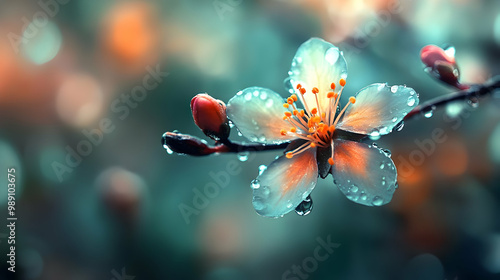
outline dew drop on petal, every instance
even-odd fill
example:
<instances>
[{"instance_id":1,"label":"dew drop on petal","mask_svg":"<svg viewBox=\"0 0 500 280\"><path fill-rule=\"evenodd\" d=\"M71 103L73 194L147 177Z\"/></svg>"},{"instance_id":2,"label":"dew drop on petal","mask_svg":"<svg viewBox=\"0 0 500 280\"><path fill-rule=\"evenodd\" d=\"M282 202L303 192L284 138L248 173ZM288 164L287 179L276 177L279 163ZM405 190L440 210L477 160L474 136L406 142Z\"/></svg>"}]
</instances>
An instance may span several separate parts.
<instances>
[{"instance_id":1,"label":"dew drop on petal","mask_svg":"<svg viewBox=\"0 0 500 280\"><path fill-rule=\"evenodd\" d=\"M255 210L263 210L265 207L265 205L260 197L254 197L253 201L252 202L253 206Z\"/></svg>"},{"instance_id":2,"label":"dew drop on petal","mask_svg":"<svg viewBox=\"0 0 500 280\"><path fill-rule=\"evenodd\" d=\"M412 95L411 94L408 98L407 103L408 106L413 106L416 102L416 98Z\"/></svg>"},{"instance_id":3,"label":"dew drop on petal","mask_svg":"<svg viewBox=\"0 0 500 280\"><path fill-rule=\"evenodd\" d=\"M362 195L361 193L360 199L366 201L368 197L367 194L363 193Z\"/></svg>"},{"instance_id":4,"label":"dew drop on petal","mask_svg":"<svg viewBox=\"0 0 500 280\"><path fill-rule=\"evenodd\" d=\"M351 187L351 191L354 193L358 192L359 188L355 185L352 185Z\"/></svg>"},{"instance_id":5,"label":"dew drop on petal","mask_svg":"<svg viewBox=\"0 0 500 280\"><path fill-rule=\"evenodd\" d=\"M331 48L327 50L325 54L325 60L332 65L333 65L336 63L340 56L339 50L335 48Z\"/></svg>"},{"instance_id":6,"label":"dew drop on petal","mask_svg":"<svg viewBox=\"0 0 500 280\"><path fill-rule=\"evenodd\" d=\"M383 162L380 166L381 171L383 168L384 170L385 165Z\"/></svg>"},{"instance_id":7,"label":"dew drop on petal","mask_svg":"<svg viewBox=\"0 0 500 280\"><path fill-rule=\"evenodd\" d=\"M293 206L294 205L290 202L285 206L288 208L292 208Z\"/></svg>"},{"instance_id":8,"label":"dew drop on petal","mask_svg":"<svg viewBox=\"0 0 500 280\"><path fill-rule=\"evenodd\" d=\"M386 156L390 158L392 154L390 150L386 149L381 150L383 151Z\"/></svg>"},{"instance_id":9,"label":"dew drop on petal","mask_svg":"<svg viewBox=\"0 0 500 280\"><path fill-rule=\"evenodd\" d=\"M267 198L269 196L270 192L270 188L267 186L262 186L261 194Z\"/></svg>"},{"instance_id":10,"label":"dew drop on petal","mask_svg":"<svg viewBox=\"0 0 500 280\"><path fill-rule=\"evenodd\" d=\"M274 102L272 99L268 99L265 104L267 106L265 107L271 108L273 106Z\"/></svg>"},{"instance_id":11,"label":"dew drop on petal","mask_svg":"<svg viewBox=\"0 0 500 280\"><path fill-rule=\"evenodd\" d=\"M235 126L233 122L231 121L229 121L229 127L232 128Z\"/></svg>"},{"instance_id":12,"label":"dew drop on petal","mask_svg":"<svg viewBox=\"0 0 500 280\"><path fill-rule=\"evenodd\" d=\"M310 196L306 196L308 197L303 201L295 208L295 212L300 216L304 216L309 214L312 210L313 202Z\"/></svg>"},{"instance_id":13,"label":"dew drop on petal","mask_svg":"<svg viewBox=\"0 0 500 280\"><path fill-rule=\"evenodd\" d=\"M404 121L402 119L402 121L395 125L394 130L397 131L401 131L403 129L404 125Z\"/></svg>"},{"instance_id":14,"label":"dew drop on petal","mask_svg":"<svg viewBox=\"0 0 500 280\"><path fill-rule=\"evenodd\" d=\"M248 160L249 152L245 151L246 152L239 152L237 155L238 160L242 162L244 162Z\"/></svg>"},{"instance_id":15,"label":"dew drop on petal","mask_svg":"<svg viewBox=\"0 0 500 280\"><path fill-rule=\"evenodd\" d=\"M392 122L395 122L399 119L397 117L393 117L392 120Z\"/></svg>"},{"instance_id":16,"label":"dew drop on petal","mask_svg":"<svg viewBox=\"0 0 500 280\"><path fill-rule=\"evenodd\" d=\"M257 179L253 179L255 180L252 180L251 184L251 188L255 190L256 189L260 188L260 181Z\"/></svg>"},{"instance_id":17,"label":"dew drop on petal","mask_svg":"<svg viewBox=\"0 0 500 280\"><path fill-rule=\"evenodd\" d=\"M252 93L251 92L247 92L244 97L246 99L244 100L250 101L252 98Z\"/></svg>"},{"instance_id":18,"label":"dew drop on petal","mask_svg":"<svg viewBox=\"0 0 500 280\"><path fill-rule=\"evenodd\" d=\"M398 86L395 85L391 87L391 91L392 93L396 93L398 89Z\"/></svg>"},{"instance_id":19,"label":"dew drop on petal","mask_svg":"<svg viewBox=\"0 0 500 280\"><path fill-rule=\"evenodd\" d=\"M267 168L267 166L265 165L260 165L259 168L259 175L261 175Z\"/></svg>"},{"instance_id":20,"label":"dew drop on petal","mask_svg":"<svg viewBox=\"0 0 500 280\"><path fill-rule=\"evenodd\" d=\"M375 141L376 140L380 139L381 135L380 137L380 132L376 129L374 130L371 132L370 131L369 137L370 139Z\"/></svg>"},{"instance_id":21,"label":"dew drop on petal","mask_svg":"<svg viewBox=\"0 0 500 280\"><path fill-rule=\"evenodd\" d=\"M375 196L374 198L373 196L372 204L375 206L381 206L383 203L383 199L381 197L377 196Z\"/></svg>"}]
</instances>

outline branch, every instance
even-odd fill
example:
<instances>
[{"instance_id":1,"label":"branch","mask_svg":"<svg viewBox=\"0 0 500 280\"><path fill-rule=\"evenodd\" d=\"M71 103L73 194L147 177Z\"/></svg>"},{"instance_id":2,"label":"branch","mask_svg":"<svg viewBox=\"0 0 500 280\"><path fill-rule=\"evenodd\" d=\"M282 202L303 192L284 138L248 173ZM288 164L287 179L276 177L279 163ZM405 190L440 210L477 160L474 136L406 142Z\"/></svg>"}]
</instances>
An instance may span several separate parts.
<instances>
[{"instance_id":1,"label":"branch","mask_svg":"<svg viewBox=\"0 0 500 280\"><path fill-rule=\"evenodd\" d=\"M472 85L467 89L446 95L437 97L428 101L423 103L415 108L406 115L404 119L405 121L413 118L419 115L423 115L427 112L432 111L445 106L453 102L463 100L470 100L475 98L480 99L478 98L484 97L491 94L496 90L500 89L500 76L497 76L483 84L476 85Z\"/></svg>"}]
</instances>

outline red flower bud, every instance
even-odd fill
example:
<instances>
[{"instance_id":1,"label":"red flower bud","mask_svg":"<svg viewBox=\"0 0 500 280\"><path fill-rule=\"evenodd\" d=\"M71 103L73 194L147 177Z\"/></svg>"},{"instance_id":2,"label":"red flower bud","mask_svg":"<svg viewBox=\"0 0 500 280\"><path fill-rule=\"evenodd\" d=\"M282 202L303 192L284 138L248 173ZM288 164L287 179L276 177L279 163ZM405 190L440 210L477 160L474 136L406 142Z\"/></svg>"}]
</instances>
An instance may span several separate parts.
<instances>
[{"instance_id":1,"label":"red flower bud","mask_svg":"<svg viewBox=\"0 0 500 280\"><path fill-rule=\"evenodd\" d=\"M226 139L229 135L230 129L227 118L225 103L214 98L207 94L199 94L191 99L191 108L194 121L197 126L209 137L215 140Z\"/></svg>"},{"instance_id":2,"label":"red flower bud","mask_svg":"<svg viewBox=\"0 0 500 280\"><path fill-rule=\"evenodd\" d=\"M427 66L433 68L437 61L447 62L447 63L455 65L455 57L453 56L448 55L443 49L437 46L433 45L428 45L423 48L422 49L420 54L422 62Z\"/></svg>"},{"instance_id":3,"label":"red flower bud","mask_svg":"<svg viewBox=\"0 0 500 280\"><path fill-rule=\"evenodd\" d=\"M428 45L421 49L420 55L422 62L427 66L426 70L431 76L459 89L465 89L470 86L464 85L459 83L459 70L455 60L455 57L439 47L434 45Z\"/></svg>"}]
</instances>

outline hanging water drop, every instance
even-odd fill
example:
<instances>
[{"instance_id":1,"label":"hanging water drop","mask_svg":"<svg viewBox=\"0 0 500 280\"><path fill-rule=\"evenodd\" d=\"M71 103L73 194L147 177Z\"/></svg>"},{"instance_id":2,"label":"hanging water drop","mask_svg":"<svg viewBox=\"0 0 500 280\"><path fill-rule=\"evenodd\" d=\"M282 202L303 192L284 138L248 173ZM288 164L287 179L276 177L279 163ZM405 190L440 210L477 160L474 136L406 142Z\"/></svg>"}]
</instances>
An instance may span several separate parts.
<instances>
[{"instance_id":1,"label":"hanging water drop","mask_svg":"<svg viewBox=\"0 0 500 280\"><path fill-rule=\"evenodd\" d=\"M435 106L431 106L431 107L424 110L422 112L425 118L431 118L433 115L436 108Z\"/></svg>"},{"instance_id":2,"label":"hanging water drop","mask_svg":"<svg viewBox=\"0 0 500 280\"><path fill-rule=\"evenodd\" d=\"M300 216L304 216L309 214L312 210L313 202L309 194L306 199L299 204L295 209L295 212Z\"/></svg>"},{"instance_id":3,"label":"hanging water drop","mask_svg":"<svg viewBox=\"0 0 500 280\"><path fill-rule=\"evenodd\" d=\"M251 188L255 190L256 189L260 188L260 181L257 179L253 179L255 180L252 180L251 184Z\"/></svg>"},{"instance_id":4,"label":"hanging water drop","mask_svg":"<svg viewBox=\"0 0 500 280\"><path fill-rule=\"evenodd\" d=\"M239 152L237 155L239 161L244 162L248 160L249 152L245 151L246 152Z\"/></svg>"},{"instance_id":5,"label":"hanging water drop","mask_svg":"<svg viewBox=\"0 0 500 280\"><path fill-rule=\"evenodd\" d=\"M473 96L474 97L470 97L467 101L467 103L470 107L474 108L477 108L479 105L479 99L477 97Z\"/></svg>"},{"instance_id":6,"label":"hanging water drop","mask_svg":"<svg viewBox=\"0 0 500 280\"><path fill-rule=\"evenodd\" d=\"M383 151L386 156L390 158L392 154L390 150L386 149L381 150Z\"/></svg>"},{"instance_id":7,"label":"hanging water drop","mask_svg":"<svg viewBox=\"0 0 500 280\"><path fill-rule=\"evenodd\" d=\"M404 121L402 119L402 121L395 125L394 130L399 131L401 131L403 129L404 125Z\"/></svg>"},{"instance_id":8,"label":"hanging water drop","mask_svg":"<svg viewBox=\"0 0 500 280\"><path fill-rule=\"evenodd\" d=\"M372 201L372 204L375 206L381 206L383 203L383 199L381 197L377 196L375 196Z\"/></svg>"},{"instance_id":9,"label":"hanging water drop","mask_svg":"<svg viewBox=\"0 0 500 280\"><path fill-rule=\"evenodd\" d=\"M396 93L398 89L398 86L395 85L391 87L391 91L392 93Z\"/></svg>"},{"instance_id":10,"label":"hanging water drop","mask_svg":"<svg viewBox=\"0 0 500 280\"><path fill-rule=\"evenodd\" d=\"M380 137L380 132L376 129L374 130L369 134L369 138L372 140L376 141L376 140L380 139L381 135Z\"/></svg>"}]
</instances>

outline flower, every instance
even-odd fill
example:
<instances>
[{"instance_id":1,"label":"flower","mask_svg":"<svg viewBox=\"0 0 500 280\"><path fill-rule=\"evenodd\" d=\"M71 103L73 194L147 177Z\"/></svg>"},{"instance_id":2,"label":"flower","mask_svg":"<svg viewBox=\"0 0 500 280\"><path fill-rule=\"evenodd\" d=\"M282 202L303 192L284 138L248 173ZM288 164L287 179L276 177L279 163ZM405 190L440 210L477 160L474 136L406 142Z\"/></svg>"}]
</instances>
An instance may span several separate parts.
<instances>
[{"instance_id":1,"label":"flower","mask_svg":"<svg viewBox=\"0 0 500 280\"><path fill-rule=\"evenodd\" d=\"M325 178L331 173L338 188L351 200L360 204L371 206L381 206L390 201L397 186L397 172L394 164L389 155L374 145L372 146L358 141L366 135L378 136L390 133L418 103L418 96L412 88L401 86L389 86L385 84L372 84L360 90L356 95L349 98L347 104L340 109L340 101L347 77L347 67L345 59L337 47L319 38L312 38L301 45L294 57L287 82L291 96L285 100L280 95L269 89L253 87L242 90L228 102L226 111L228 116L243 135L252 141L267 144L291 141L284 154L271 163L252 183L253 193L253 206L260 215L272 217L280 217L296 208L315 188L318 176ZM303 109L299 108L299 103L303 104Z\"/></svg>"},{"instance_id":2,"label":"flower","mask_svg":"<svg viewBox=\"0 0 500 280\"><path fill-rule=\"evenodd\" d=\"M205 93L199 94L193 97L190 104L194 121L197 126L209 137L215 140L225 139L229 136L230 130L226 113L226 105L221 101L216 99Z\"/></svg>"}]
</instances>

